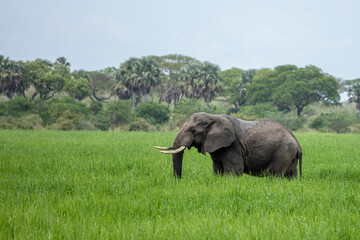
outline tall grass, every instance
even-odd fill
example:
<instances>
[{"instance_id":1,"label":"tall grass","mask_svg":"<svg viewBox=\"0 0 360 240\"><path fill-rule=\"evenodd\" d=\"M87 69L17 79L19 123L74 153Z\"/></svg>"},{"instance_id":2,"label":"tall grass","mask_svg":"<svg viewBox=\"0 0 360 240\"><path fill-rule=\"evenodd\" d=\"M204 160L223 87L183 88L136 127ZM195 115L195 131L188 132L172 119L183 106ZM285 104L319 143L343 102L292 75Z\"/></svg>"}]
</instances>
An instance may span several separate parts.
<instances>
[{"instance_id":1,"label":"tall grass","mask_svg":"<svg viewBox=\"0 0 360 240\"><path fill-rule=\"evenodd\" d=\"M360 135L347 135L304 133L295 134L303 148L303 179L290 181L285 179L229 176L225 177L213 176L211 157L198 154L196 150L186 151L184 155L183 177L180 181L173 178L171 157L153 149L154 145L171 145L177 133L101 132L14 131L0 131L0 239L222 239L360 239Z\"/></svg>"}]
</instances>

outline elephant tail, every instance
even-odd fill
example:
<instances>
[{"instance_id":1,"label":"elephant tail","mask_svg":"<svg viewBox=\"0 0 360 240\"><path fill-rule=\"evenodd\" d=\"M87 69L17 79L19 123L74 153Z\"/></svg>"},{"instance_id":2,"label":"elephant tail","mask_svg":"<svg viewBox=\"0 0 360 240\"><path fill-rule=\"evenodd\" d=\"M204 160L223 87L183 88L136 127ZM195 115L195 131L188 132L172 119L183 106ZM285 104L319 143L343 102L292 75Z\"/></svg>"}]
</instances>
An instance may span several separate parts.
<instances>
[{"instance_id":1,"label":"elephant tail","mask_svg":"<svg viewBox=\"0 0 360 240\"><path fill-rule=\"evenodd\" d=\"M302 151L298 152L299 166L300 180L302 177Z\"/></svg>"}]
</instances>

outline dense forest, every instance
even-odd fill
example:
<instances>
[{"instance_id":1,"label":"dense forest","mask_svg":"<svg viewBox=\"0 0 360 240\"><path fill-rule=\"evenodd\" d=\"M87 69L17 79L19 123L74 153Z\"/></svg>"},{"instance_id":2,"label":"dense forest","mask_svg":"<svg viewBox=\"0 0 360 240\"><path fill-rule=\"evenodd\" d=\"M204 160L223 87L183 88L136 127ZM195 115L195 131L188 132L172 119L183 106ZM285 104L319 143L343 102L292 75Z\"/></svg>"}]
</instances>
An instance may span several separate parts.
<instances>
[{"instance_id":1,"label":"dense forest","mask_svg":"<svg viewBox=\"0 0 360 240\"><path fill-rule=\"evenodd\" d=\"M238 67L222 71L218 65L208 62L202 62L189 56L171 54L163 56L150 56L139 58L131 58L116 67L110 67L97 71L71 70L71 65L65 57L59 57L54 62L43 59L36 59L32 61L15 61L0 54L0 129L45 129L68 130L107 130L111 129L148 131L155 130L176 130L192 113L202 111L212 113L227 113L248 120L267 118L278 120L293 130L314 130L326 132L360 132L359 114L360 110L360 79L348 80L340 80L312 65L301 67L293 65L283 65L273 68L243 70ZM349 103L340 104L340 92L348 92Z\"/></svg>"}]
</instances>

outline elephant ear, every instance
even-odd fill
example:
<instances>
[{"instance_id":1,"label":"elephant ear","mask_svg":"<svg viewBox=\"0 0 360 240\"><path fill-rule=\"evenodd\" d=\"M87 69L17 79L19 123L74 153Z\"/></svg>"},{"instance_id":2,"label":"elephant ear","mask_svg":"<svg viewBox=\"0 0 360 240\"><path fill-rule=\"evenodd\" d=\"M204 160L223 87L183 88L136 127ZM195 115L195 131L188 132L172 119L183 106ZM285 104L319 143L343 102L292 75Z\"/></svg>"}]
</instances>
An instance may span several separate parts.
<instances>
[{"instance_id":1,"label":"elephant ear","mask_svg":"<svg viewBox=\"0 0 360 240\"><path fill-rule=\"evenodd\" d=\"M217 117L211 125L203 142L202 151L203 154L206 154L206 152L211 153L221 148L230 146L235 139L235 134L234 129L232 124L227 118L223 117Z\"/></svg>"}]
</instances>

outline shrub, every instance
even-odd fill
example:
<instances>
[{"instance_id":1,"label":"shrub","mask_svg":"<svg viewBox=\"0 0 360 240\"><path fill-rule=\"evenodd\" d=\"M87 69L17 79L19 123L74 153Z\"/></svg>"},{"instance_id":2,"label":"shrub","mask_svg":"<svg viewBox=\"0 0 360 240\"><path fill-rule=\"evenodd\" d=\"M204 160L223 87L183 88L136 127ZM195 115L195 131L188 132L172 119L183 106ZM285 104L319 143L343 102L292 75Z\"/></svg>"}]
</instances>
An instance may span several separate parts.
<instances>
[{"instance_id":1,"label":"shrub","mask_svg":"<svg viewBox=\"0 0 360 240\"><path fill-rule=\"evenodd\" d=\"M0 129L30 129L28 130L37 129L41 129L42 127L42 119L37 115L33 114L29 114L21 117L7 116L0 117Z\"/></svg>"},{"instance_id":2,"label":"shrub","mask_svg":"<svg viewBox=\"0 0 360 240\"><path fill-rule=\"evenodd\" d=\"M89 109L92 114L96 115L102 112L103 110L103 104L101 102L97 101L91 101Z\"/></svg>"},{"instance_id":3,"label":"shrub","mask_svg":"<svg viewBox=\"0 0 360 240\"><path fill-rule=\"evenodd\" d=\"M95 128L96 128L103 131L107 131L109 129L110 125L108 116L103 112L101 113L103 114L98 114L91 119L91 122Z\"/></svg>"},{"instance_id":4,"label":"shrub","mask_svg":"<svg viewBox=\"0 0 360 240\"><path fill-rule=\"evenodd\" d=\"M36 110L42 119L45 126L46 125L50 125L63 120L60 119L66 119L70 117L72 119L76 118L75 115L79 115L78 118L83 118L88 115L88 109L85 104L77 101L73 98L65 97L61 99L52 99L47 102L39 100L36 103ZM69 116L63 116L67 114Z\"/></svg>"},{"instance_id":5,"label":"shrub","mask_svg":"<svg viewBox=\"0 0 360 240\"><path fill-rule=\"evenodd\" d=\"M309 127L323 132L328 132L345 133L350 131L350 126L355 122L354 117L350 113L341 111L341 112L328 113L324 114L323 113L310 122Z\"/></svg>"},{"instance_id":6,"label":"shrub","mask_svg":"<svg viewBox=\"0 0 360 240\"><path fill-rule=\"evenodd\" d=\"M298 117L296 114L292 113L288 113L288 114L281 112L271 112L273 113L268 113L267 118L273 120L277 121L281 123L285 126L291 130L295 131L301 128L303 128L305 123L306 123L306 119L302 117Z\"/></svg>"},{"instance_id":7,"label":"shrub","mask_svg":"<svg viewBox=\"0 0 360 240\"><path fill-rule=\"evenodd\" d=\"M188 118L193 114L199 112L204 112L214 114L219 113L219 111L216 106L210 104L209 106L201 101L201 100L194 99L190 99L188 100L183 100L177 103L173 112L174 112L175 115L184 115L186 119Z\"/></svg>"},{"instance_id":8,"label":"shrub","mask_svg":"<svg viewBox=\"0 0 360 240\"><path fill-rule=\"evenodd\" d=\"M13 99L5 102L0 102L0 116L10 116L19 117L25 114L30 113L31 113L34 108L34 105L25 97L17 96Z\"/></svg>"},{"instance_id":9,"label":"shrub","mask_svg":"<svg viewBox=\"0 0 360 240\"><path fill-rule=\"evenodd\" d=\"M129 131L145 131L143 132L149 131L150 127L150 126L145 119L141 118L137 118L136 120L131 123L129 127Z\"/></svg>"},{"instance_id":10,"label":"shrub","mask_svg":"<svg viewBox=\"0 0 360 240\"><path fill-rule=\"evenodd\" d=\"M270 104L264 103L259 103L255 105L250 105L241 107L238 113L240 115L244 116L248 116L248 118L257 119L263 118L267 117L270 113L277 113L278 111L277 109Z\"/></svg>"},{"instance_id":11,"label":"shrub","mask_svg":"<svg viewBox=\"0 0 360 240\"><path fill-rule=\"evenodd\" d=\"M110 103L107 105L106 114L108 118L109 124L112 128L113 128L130 123L133 119L134 117L132 111L132 101L126 100L119 100Z\"/></svg>"},{"instance_id":12,"label":"shrub","mask_svg":"<svg viewBox=\"0 0 360 240\"><path fill-rule=\"evenodd\" d=\"M0 102L0 116L4 116L8 114L8 109L7 102Z\"/></svg>"},{"instance_id":13,"label":"shrub","mask_svg":"<svg viewBox=\"0 0 360 240\"><path fill-rule=\"evenodd\" d=\"M11 116L6 116L8 117L0 117L0 129L16 129L16 124L14 124L15 120L15 118Z\"/></svg>"},{"instance_id":14,"label":"shrub","mask_svg":"<svg viewBox=\"0 0 360 240\"><path fill-rule=\"evenodd\" d=\"M24 116L20 118L19 117L18 123L18 127L16 128L23 129L42 129L42 122L43 122L40 116L35 114L29 114Z\"/></svg>"},{"instance_id":15,"label":"shrub","mask_svg":"<svg viewBox=\"0 0 360 240\"><path fill-rule=\"evenodd\" d=\"M66 110L57 120L56 122L52 124L48 127L49 129L60 130L65 130L63 131L72 130L80 130L79 127L80 120L81 121L85 119L85 117L83 114L79 113L74 113L68 110Z\"/></svg>"},{"instance_id":16,"label":"shrub","mask_svg":"<svg viewBox=\"0 0 360 240\"><path fill-rule=\"evenodd\" d=\"M169 119L170 111L168 107L162 104L160 104L152 102L147 102L138 106L135 111L137 117L146 119L149 123L154 124L161 124L166 123Z\"/></svg>"}]
</instances>

